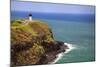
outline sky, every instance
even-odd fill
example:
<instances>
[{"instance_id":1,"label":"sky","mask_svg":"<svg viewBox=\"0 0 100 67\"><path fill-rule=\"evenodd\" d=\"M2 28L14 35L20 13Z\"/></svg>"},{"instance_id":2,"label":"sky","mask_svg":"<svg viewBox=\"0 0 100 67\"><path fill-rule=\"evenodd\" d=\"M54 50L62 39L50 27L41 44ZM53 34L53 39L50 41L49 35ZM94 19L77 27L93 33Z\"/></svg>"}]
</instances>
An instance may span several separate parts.
<instances>
[{"instance_id":1,"label":"sky","mask_svg":"<svg viewBox=\"0 0 100 67\"><path fill-rule=\"evenodd\" d=\"M12 1L11 4L11 11L24 11L28 12L26 11L30 12L34 12L47 13L60 13L73 14L95 14L95 6L85 5L79 5L65 4L58 4L48 3L44 3L30 2L23 2L19 1L21 2L16 1Z\"/></svg>"}]
</instances>

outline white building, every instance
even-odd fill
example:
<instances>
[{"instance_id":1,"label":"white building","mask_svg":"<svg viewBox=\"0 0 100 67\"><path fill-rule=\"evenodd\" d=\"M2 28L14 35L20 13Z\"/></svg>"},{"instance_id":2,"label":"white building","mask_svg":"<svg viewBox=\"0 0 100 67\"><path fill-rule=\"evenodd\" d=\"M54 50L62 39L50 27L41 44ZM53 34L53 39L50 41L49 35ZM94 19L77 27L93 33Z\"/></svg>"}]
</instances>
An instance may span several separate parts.
<instances>
[{"instance_id":1,"label":"white building","mask_svg":"<svg viewBox=\"0 0 100 67\"><path fill-rule=\"evenodd\" d=\"M29 14L29 20L32 21L32 14Z\"/></svg>"}]
</instances>

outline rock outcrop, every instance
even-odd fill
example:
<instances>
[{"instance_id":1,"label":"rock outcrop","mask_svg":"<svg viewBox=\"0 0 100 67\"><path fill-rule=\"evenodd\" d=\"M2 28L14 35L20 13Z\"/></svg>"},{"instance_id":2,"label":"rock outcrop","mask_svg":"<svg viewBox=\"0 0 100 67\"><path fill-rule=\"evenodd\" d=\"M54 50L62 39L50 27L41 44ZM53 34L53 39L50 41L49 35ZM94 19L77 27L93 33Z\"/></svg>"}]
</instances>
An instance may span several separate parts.
<instances>
[{"instance_id":1,"label":"rock outcrop","mask_svg":"<svg viewBox=\"0 0 100 67\"><path fill-rule=\"evenodd\" d=\"M12 66L17 65L17 66L20 65L31 65L36 64L34 65L39 64L46 64L50 63L55 59L57 54L63 52L64 52L67 47L68 46L65 46L63 42L57 41L54 40L53 34L51 30L47 24L41 21L35 20L31 21L25 20L13 20L15 21L11 21L11 64Z\"/></svg>"}]
</instances>

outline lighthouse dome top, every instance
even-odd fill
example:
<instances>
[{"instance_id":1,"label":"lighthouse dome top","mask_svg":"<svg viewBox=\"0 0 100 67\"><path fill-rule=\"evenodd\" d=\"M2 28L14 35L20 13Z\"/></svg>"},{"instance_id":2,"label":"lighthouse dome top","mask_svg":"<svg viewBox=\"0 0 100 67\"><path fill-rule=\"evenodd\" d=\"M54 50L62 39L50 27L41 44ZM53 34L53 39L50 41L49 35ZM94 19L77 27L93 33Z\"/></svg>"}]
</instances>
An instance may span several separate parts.
<instances>
[{"instance_id":1,"label":"lighthouse dome top","mask_svg":"<svg viewBox=\"0 0 100 67\"><path fill-rule=\"evenodd\" d=\"M31 12L29 15L30 16L32 16Z\"/></svg>"}]
</instances>

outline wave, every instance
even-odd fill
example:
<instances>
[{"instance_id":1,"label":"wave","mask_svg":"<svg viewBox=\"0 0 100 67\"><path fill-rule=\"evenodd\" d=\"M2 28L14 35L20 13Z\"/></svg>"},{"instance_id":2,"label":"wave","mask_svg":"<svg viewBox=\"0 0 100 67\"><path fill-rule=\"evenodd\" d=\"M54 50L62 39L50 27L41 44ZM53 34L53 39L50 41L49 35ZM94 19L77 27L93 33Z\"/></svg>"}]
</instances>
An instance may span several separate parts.
<instances>
[{"instance_id":1,"label":"wave","mask_svg":"<svg viewBox=\"0 0 100 67\"><path fill-rule=\"evenodd\" d=\"M69 47L65 50L65 52L60 53L56 56L58 57L50 64L53 64L57 62L59 60L64 56L64 54L68 53L72 50L76 48L72 45L74 44L65 43L63 44Z\"/></svg>"}]
</instances>

